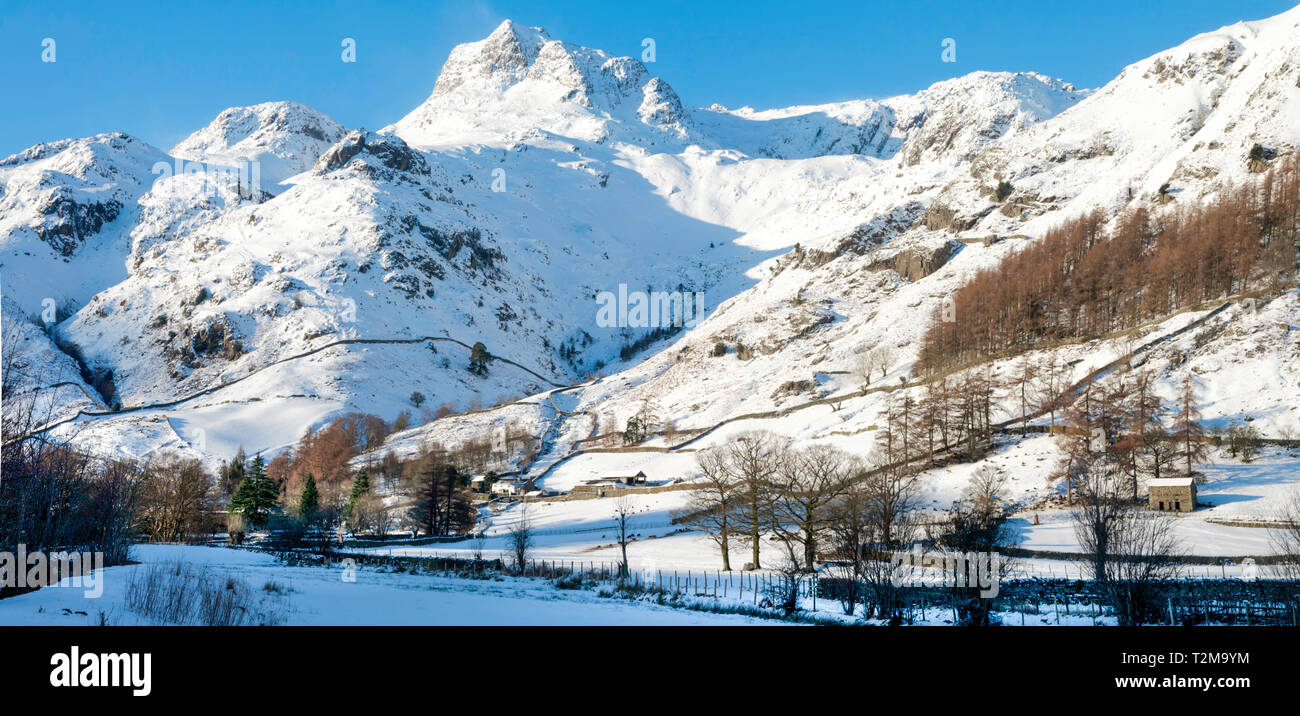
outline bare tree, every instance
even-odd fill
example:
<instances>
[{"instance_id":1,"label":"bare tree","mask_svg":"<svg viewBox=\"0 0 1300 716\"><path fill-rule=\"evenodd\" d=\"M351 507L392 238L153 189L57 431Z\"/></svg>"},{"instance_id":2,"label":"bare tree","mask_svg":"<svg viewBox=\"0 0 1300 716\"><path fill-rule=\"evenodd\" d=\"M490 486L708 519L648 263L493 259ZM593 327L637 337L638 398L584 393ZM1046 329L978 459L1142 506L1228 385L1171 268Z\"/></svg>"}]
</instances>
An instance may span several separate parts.
<instances>
[{"instance_id":1,"label":"bare tree","mask_svg":"<svg viewBox=\"0 0 1300 716\"><path fill-rule=\"evenodd\" d=\"M871 362L880 373L880 378L884 377L897 359L897 351L893 346L886 344L882 344L874 349L873 348Z\"/></svg>"},{"instance_id":2,"label":"bare tree","mask_svg":"<svg viewBox=\"0 0 1300 716\"><path fill-rule=\"evenodd\" d=\"M1083 554L1085 570L1101 587L1122 626L1139 625L1156 614L1158 606L1153 600L1158 582L1174 578L1178 573L1179 544L1173 531L1174 521L1166 515L1141 510L1123 497L1123 473L1107 458L1087 466L1078 494L1080 504L1073 514L1076 535Z\"/></svg>"},{"instance_id":3,"label":"bare tree","mask_svg":"<svg viewBox=\"0 0 1300 716\"><path fill-rule=\"evenodd\" d=\"M213 508L213 482L198 459L186 459L170 452L152 456L142 468L141 495L137 517L142 531L157 541L170 542L182 541L200 532L205 518Z\"/></svg>"},{"instance_id":4,"label":"bare tree","mask_svg":"<svg viewBox=\"0 0 1300 716\"><path fill-rule=\"evenodd\" d=\"M948 512L946 521L940 526L936 544L947 551L944 565L952 565L953 587L959 623L975 626L985 626L991 623L991 612L998 585L1010 572L1013 564L1007 553L1017 545L1018 531L1011 526L1010 519L1013 510L1007 495L1007 474L1000 468L987 463L976 470L959 500L955 501Z\"/></svg>"},{"instance_id":5,"label":"bare tree","mask_svg":"<svg viewBox=\"0 0 1300 716\"><path fill-rule=\"evenodd\" d=\"M846 487L854 467L852 457L841 449L825 445L815 445L802 450L788 450L781 456L774 478L773 503L773 530L792 556L800 554L805 571L814 572L817 556L817 547L830 519L830 505Z\"/></svg>"},{"instance_id":6,"label":"bare tree","mask_svg":"<svg viewBox=\"0 0 1300 716\"><path fill-rule=\"evenodd\" d=\"M1274 567L1279 576L1292 580L1300 580L1300 488L1292 492L1279 511L1278 518L1279 524L1270 530L1269 538L1273 553L1280 558Z\"/></svg>"},{"instance_id":7,"label":"bare tree","mask_svg":"<svg viewBox=\"0 0 1300 716\"><path fill-rule=\"evenodd\" d=\"M1193 464L1206 461L1209 456L1205 431L1201 424L1201 416L1197 406L1195 385L1189 372L1182 380L1176 400L1176 409L1173 419L1171 438L1176 445L1176 456L1183 464L1185 477L1193 477Z\"/></svg>"},{"instance_id":8,"label":"bare tree","mask_svg":"<svg viewBox=\"0 0 1300 716\"><path fill-rule=\"evenodd\" d=\"M880 618L888 619L897 615L901 605L894 577L893 555L907 547L915 539L920 498L916 473L901 467L886 464L864 471L857 479L861 486L866 508L866 522L870 554L863 560L862 571L871 596L873 609Z\"/></svg>"},{"instance_id":9,"label":"bare tree","mask_svg":"<svg viewBox=\"0 0 1300 716\"><path fill-rule=\"evenodd\" d=\"M617 539L621 553L621 560L619 568L619 579L626 579L629 574L629 568L627 552L628 543L633 539L630 529L631 519L638 511L631 497L627 495L621 495L614 500L614 515L616 527Z\"/></svg>"},{"instance_id":10,"label":"bare tree","mask_svg":"<svg viewBox=\"0 0 1300 716\"><path fill-rule=\"evenodd\" d=\"M394 508L386 502L382 496L370 492L359 497L354 504L351 522L353 532L364 533L369 533L381 539L385 539L388 535L392 526Z\"/></svg>"},{"instance_id":11,"label":"bare tree","mask_svg":"<svg viewBox=\"0 0 1300 716\"><path fill-rule=\"evenodd\" d=\"M829 506L830 515L827 524L830 553L827 560L830 573L837 578L834 583L837 597L845 614L852 616L861 597L865 561L872 557L871 552L874 547L872 540L871 507L870 494L860 479L849 480L846 486ZM860 477L862 472L859 468L854 477Z\"/></svg>"},{"instance_id":12,"label":"bare tree","mask_svg":"<svg viewBox=\"0 0 1300 716\"><path fill-rule=\"evenodd\" d=\"M851 372L857 383L862 389L866 389L870 384L875 365L875 355L874 351L865 351L857 355L853 366Z\"/></svg>"},{"instance_id":13,"label":"bare tree","mask_svg":"<svg viewBox=\"0 0 1300 716\"><path fill-rule=\"evenodd\" d=\"M762 535L771 527L772 501L772 480L779 465L780 456L788 449L789 440L764 432L749 432L738 435L725 445L727 461L741 488L736 518L738 532L748 539L752 552L751 569L760 569L760 551Z\"/></svg>"},{"instance_id":14,"label":"bare tree","mask_svg":"<svg viewBox=\"0 0 1300 716\"><path fill-rule=\"evenodd\" d=\"M730 544L736 525L735 513L742 503L742 484L728 463L727 450L720 445L697 452L696 457L701 473L697 489L693 490L684 509L677 514L678 521L690 528L701 530L718 545L721 553L723 571L730 571Z\"/></svg>"},{"instance_id":15,"label":"bare tree","mask_svg":"<svg viewBox=\"0 0 1300 716\"><path fill-rule=\"evenodd\" d=\"M508 530L507 541L512 568L518 573L523 573L527 566L528 560L534 541L534 530L528 514L527 502L520 506L519 518Z\"/></svg>"},{"instance_id":16,"label":"bare tree","mask_svg":"<svg viewBox=\"0 0 1300 716\"><path fill-rule=\"evenodd\" d=\"M1057 353L1053 352L1036 370L1036 380L1033 385L1032 393L1036 410L1049 412L1049 429L1055 431L1057 413L1063 403L1066 391L1072 383L1073 367L1064 361Z\"/></svg>"},{"instance_id":17,"label":"bare tree","mask_svg":"<svg viewBox=\"0 0 1300 716\"><path fill-rule=\"evenodd\" d=\"M1027 355L1022 357L1015 367L1015 370L1011 377L1011 381L1018 394L1021 412L1022 427L1027 427L1031 397L1037 380L1037 368Z\"/></svg>"}]
</instances>

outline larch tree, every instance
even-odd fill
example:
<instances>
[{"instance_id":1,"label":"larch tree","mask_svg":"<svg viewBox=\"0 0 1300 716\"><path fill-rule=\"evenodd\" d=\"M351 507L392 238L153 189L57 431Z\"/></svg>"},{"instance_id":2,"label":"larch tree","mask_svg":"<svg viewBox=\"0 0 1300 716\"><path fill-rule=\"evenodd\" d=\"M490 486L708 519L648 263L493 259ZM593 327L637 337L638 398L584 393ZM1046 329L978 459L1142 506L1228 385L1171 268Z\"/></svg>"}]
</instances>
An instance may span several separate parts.
<instances>
[{"instance_id":1,"label":"larch tree","mask_svg":"<svg viewBox=\"0 0 1300 716\"><path fill-rule=\"evenodd\" d=\"M1194 474L1193 465L1208 459L1209 452L1206 440L1206 433L1201 423L1202 418L1197 405L1196 387L1189 372L1181 381L1176 401L1176 408L1172 418L1172 431L1171 438L1177 446L1176 455L1183 466L1184 475L1190 477Z\"/></svg>"}]
</instances>

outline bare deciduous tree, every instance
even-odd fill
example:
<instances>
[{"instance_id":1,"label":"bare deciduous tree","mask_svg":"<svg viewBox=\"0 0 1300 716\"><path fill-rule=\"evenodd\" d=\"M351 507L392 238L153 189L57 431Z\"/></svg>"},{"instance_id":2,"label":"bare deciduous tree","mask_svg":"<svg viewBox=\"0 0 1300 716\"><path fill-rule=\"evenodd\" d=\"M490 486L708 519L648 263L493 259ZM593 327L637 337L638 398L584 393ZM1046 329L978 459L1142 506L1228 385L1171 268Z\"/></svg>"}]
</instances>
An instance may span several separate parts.
<instances>
[{"instance_id":1,"label":"bare deciduous tree","mask_svg":"<svg viewBox=\"0 0 1300 716\"><path fill-rule=\"evenodd\" d=\"M170 452L153 456L143 465L141 481L141 496L137 518L142 531L156 541L173 542L185 540L201 532L204 518L212 511L213 481L198 459L187 459Z\"/></svg>"},{"instance_id":2,"label":"bare deciduous tree","mask_svg":"<svg viewBox=\"0 0 1300 716\"><path fill-rule=\"evenodd\" d=\"M870 494L861 481L855 479L848 482L845 488L829 506L828 528L830 552L827 561L830 573L836 578L836 595L846 615L853 615L861 598L861 587L865 576L864 565L875 546L872 539L871 510ZM862 475L860 469L855 477Z\"/></svg>"},{"instance_id":3,"label":"bare deciduous tree","mask_svg":"<svg viewBox=\"0 0 1300 716\"><path fill-rule=\"evenodd\" d=\"M1064 394L1071 384L1074 368L1064 361L1057 353L1053 352L1036 370L1036 378L1032 387L1032 393L1036 410L1049 412L1049 430L1055 431L1057 414L1064 398Z\"/></svg>"},{"instance_id":4,"label":"bare deciduous tree","mask_svg":"<svg viewBox=\"0 0 1300 716\"><path fill-rule=\"evenodd\" d=\"M789 440L766 432L749 432L738 435L725 445L727 461L741 488L736 518L738 533L743 534L750 543L752 554L751 569L761 568L760 553L762 535L771 527L772 501L772 480L779 465L780 456L787 451Z\"/></svg>"},{"instance_id":5,"label":"bare deciduous tree","mask_svg":"<svg viewBox=\"0 0 1300 716\"><path fill-rule=\"evenodd\" d=\"M639 512L630 496L622 495L614 499L614 516L616 527L617 540L621 550L621 561L619 567L619 577L624 580L629 574L629 568L627 552L627 546L633 538L630 529L632 517Z\"/></svg>"},{"instance_id":6,"label":"bare deciduous tree","mask_svg":"<svg viewBox=\"0 0 1300 716\"><path fill-rule=\"evenodd\" d=\"M517 573L524 573L534 541L534 530L528 513L527 502L520 506L519 519L508 528L507 541L511 565Z\"/></svg>"},{"instance_id":7,"label":"bare deciduous tree","mask_svg":"<svg viewBox=\"0 0 1300 716\"><path fill-rule=\"evenodd\" d=\"M1291 493L1279 511L1278 518L1279 524L1270 530L1269 538L1273 553L1280 558L1273 569L1282 577L1292 580L1300 580L1300 488Z\"/></svg>"},{"instance_id":8,"label":"bare deciduous tree","mask_svg":"<svg viewBox=\"0 0 1300 716\"><path fill-rule=\"evenodd\" d=\"M1076 535L1083 554L1085 570L1100 585L1123 627L1138 625L1152 618L1158 608L1153 599L1156 584L1178 575L1179 543L1173 531L1174 521L1166 515L1142 510L1124 498L1122 471L1109 460L1103 458L1086 466L1078 490L1079 506L1073 514Z\"/></svg>"},{"instance_id":9,"label":"bare deciduous tree","mask_svg":"<svg viewBox=\"0 0 1300 716\"><path fill-rule=\"evenodd\" d=\"M852 456L837 448L825 445L815 445L801 450L788 449L779 459L779 465L774 477L773 504L773 530L791 556L802 562L804 570L811 572L815 570L817 547L830 519L829 506L845 488L850 477L855 472Z\"/></svg>"},{"instance_id":10,"label":"bare deciduous tree","mask_svg":"<svg viewBox=\"0 0 1300 716\"><path fill-rule=\"evenodd\" d=\"M897 359L898 352L893 346L886 344L882 344L871 351L871 362L880 373L880 378L884 377Z\"/></svg>"},{"instance_id":11,"label":"bare deciduous tree","mask_svg":"<svg viewBox=\"0 0 1300 716\"><path fill-rule=\"evenodd\" d=\"M901 604L897 588L894 583L893 555L907 547L916 536L917 516L920 500L916 472L891 465L882 465L865 471L857 478L866 508L866 525L868 532L869 553L864 556L862 572L871 597L872 609L880 618L889 619L898 614Z\"/></svg>"},{"instance_id":12,"label":"bare deciduous tree","mask_svg":"<svg viewBox=\"0 0 1300 716\"><path fill-rule=\"evenodd\" d=\"M1172 427L1171 440L1176 444L1175 455L1182 464L1184 475L1190 477L1194 475L1193 464L1208 460L1209 452L1206 441L1206 432L1201 424L1201 416L1197 405L1195 385L1189 371L1180 384Z\"/></svg>"},{"instance_id":13,"label":"bare deciduous tree","mask_svg":"<svg viewBox=\"0 0 1300 716\"><path fill-rule=\"evenodd\" d=\"M732 471L728 462L726 447L716 446L697 452L696 458L701 474L697 489L692 491L685 507L677 515L679 522L690 528L701 530L720 547L723 571L730 571L730 545L736 525L735 512L739 509L742 499L742 483Z\"/></svg>"},{"instance_id":14,"label":"bare deciduous tree","mask_svg":"<svg viewBox=\"0 0 1300 716\"><path fill-rule=\"evenodd\" d=\"M862 389L866 389L870 384L875 366L875 358L874 351L865 351L858 354L851 370L851 374Z\"/></svg>"},{"instance_id":15,"label":"bare deciduous tree","mask_svg":"<svg viewBox=\"0 0 1300 716\"><path fill-rule=\"evenodd\" d=\"M954 601L958 614L958 623L982 627L991 623L991 614L996 588L1012 569L1012 562L1008 554L1016 545L1019 532L1010 523L1012 509L1007 496L1008 475L1000 468L987 463L976 470L961 497L949 509L946 520L940 527L936 542L952 559L944 561L954 565Z\"/></svg>"}]
</instances>

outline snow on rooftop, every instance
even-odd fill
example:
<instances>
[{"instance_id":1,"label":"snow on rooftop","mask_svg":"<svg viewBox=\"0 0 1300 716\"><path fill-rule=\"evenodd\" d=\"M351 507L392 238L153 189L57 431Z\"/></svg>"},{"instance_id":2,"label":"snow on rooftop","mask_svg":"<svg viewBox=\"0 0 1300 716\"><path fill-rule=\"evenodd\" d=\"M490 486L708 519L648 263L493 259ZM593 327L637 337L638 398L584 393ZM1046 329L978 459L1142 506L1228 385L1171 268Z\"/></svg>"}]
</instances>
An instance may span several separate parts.
<instances>
[{"instance_id":1,"label":"snow on rooftop","mask_svg":"<svg viewBox=\"0 0 1300 716\"><path fill-rule=\"evenodd\" d=\"M1177 478L1166 478L1150 479L1147 483L1148 487L1170 487L1189 486L1193 484L1194 479L1190 477L1181 477Z\"/></svg>"}]
</instances>

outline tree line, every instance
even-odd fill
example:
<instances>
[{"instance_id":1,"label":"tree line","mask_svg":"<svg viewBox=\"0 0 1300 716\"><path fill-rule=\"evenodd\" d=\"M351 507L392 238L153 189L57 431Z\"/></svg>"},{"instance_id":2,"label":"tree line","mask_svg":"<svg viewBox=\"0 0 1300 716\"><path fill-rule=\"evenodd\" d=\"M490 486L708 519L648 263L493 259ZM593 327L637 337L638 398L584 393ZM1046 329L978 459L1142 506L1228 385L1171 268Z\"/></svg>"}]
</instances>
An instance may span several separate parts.
<instances>
[{"instance_id":1,"label":"tree line","mask_svg":"<svg viewBox=\"0 0 1300 716\"><path fill-rule=\"evenodd\" d=\"M1109 223L1100 208L1060 225L992 268L982 270L953 295L953 320L945 321L939 308L921 346L920 367L927 372L1003 354L1018 353L1043 343L1088 338L1136 327L1144 322L1205 301L1251 290L1273 290L1294 275L1300 253L1300 157L1293 156L1270 170L1261 180L1242 186L1223 185L1207 203L1159 213L1142 205L1125 211Z\"/></svg>"},{"instance_id":2,"label":"tree line","mask_svg":"<svg viewBox=\"0 0 1300 716\"><path fill-rule=\"evenodd\" d=\"M686 507L676 516L678 521L707 535L718 548L723 570L733 570L733 544L747 549L746 570L763 568L761 544L771 541L780 547L776 568L787 577L816 570L819 563L829 564L840 585L838 596L846 614L853 614L861 604L864 616L896 620L904 606L891 557L919 540L939 550L992 553L1013 547L1015 534L1006 527L1012 509L1005 492L1006 474L989 466L950 511L926 514L920 495L920 466L904 460L885 462L878 453L871 463L833 446L815 445L797 449L788 438L765 432L746 432L696 454L701 475ZM986 623L991 603L971 589L961 589L959 612L971 623ZM795 593L787 591L782 607L793 610Z\"/></svg>"}]
</instances>

